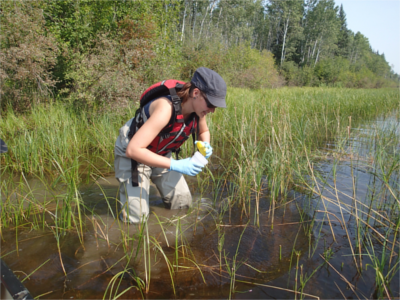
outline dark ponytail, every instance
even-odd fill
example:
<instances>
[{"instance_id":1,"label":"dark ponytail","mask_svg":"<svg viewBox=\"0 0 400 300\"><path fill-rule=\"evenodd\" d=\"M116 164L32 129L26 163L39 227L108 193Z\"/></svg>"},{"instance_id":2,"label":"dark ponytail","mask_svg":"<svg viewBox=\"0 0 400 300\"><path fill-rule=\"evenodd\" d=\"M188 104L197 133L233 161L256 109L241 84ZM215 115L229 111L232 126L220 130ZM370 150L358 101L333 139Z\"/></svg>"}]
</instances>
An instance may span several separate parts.
<instances>
[{"instance_id":1,"label":"dark ponytail","mask_svg":"<svg viewBox=\"0 0 400 300\"><path fill-rule=\"evenodd\" d=\"M186 82L181 90L177 92L177 94L181 99L183 104L184 103L185 103L189 98L192 92L194 87L191 83L192 82Z\"/></svg>"}]
</instances>

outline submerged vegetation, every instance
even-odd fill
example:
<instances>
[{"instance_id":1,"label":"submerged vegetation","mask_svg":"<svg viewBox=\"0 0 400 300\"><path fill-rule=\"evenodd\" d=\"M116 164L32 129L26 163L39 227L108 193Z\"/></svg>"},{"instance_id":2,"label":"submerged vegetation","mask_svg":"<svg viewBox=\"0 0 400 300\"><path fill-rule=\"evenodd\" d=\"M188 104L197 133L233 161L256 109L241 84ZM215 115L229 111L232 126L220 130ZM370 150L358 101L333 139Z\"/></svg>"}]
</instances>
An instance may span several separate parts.
<instances>
[{"instance_id":1,"label":"submerged vegetation","mask_svg":"<svg viewBox=\"0 0 400 300\"><path fill-rule=\"evenodd\" d=\"M61 292L40 289L41 298L68 295L85 298L85 284L101 279L107 282L99 291L99 297L114 299L128 297L153 297L156 285L167 280L166 295L188 297L183 287L200 291L211 282L222 287L220 297L233 298L236 292L251 291L257 289L274 289L292 298L326 297L323 291L315 291L307 287L317 280L314 275L328 269L341 277L326 290L335 290L345 297L373 298L399 297L395 288L399 270L400 185L399 110L400 100L398 91L393 89L376 90L331 88L291 88L254 90L229 88L227 98L227 109L219 110L209 118L214 153L207 168L190 183L193 192L199 199L192 210L165 217L154 207L149 221L136 227L123 225L115 217L118 213L117 188L110 190L101 182L113 172L113 149L118 129L135 111L134 104L122 114L108 111L77 110L74 105L59 101L33 106L30 114L18 115L10 111L0 121L1 136L8 144L9 152L1 156L1 211L2 259L16 258L28 231L54 245L63 280L73 277L77 270L84 270L84 259L96 246L102 266L83 283L75 279ZM259 242L268 245L271 266L267 268L252 260ZM290 247L276 244L277 238L272 235L283 226L291 226ZM355 280L340 274L343 268L349 268L365 281L373 283L368 287L356 287ZM86 183L94 184L101 195L100 199L85 194ZM200 236L209 240L208 258L201 253ZM269 281L287 273L287 286L282 286ZM40 262L31 270L21 270L28 274L50 265ZM182 156L187 157L193 150L191 143L186 143ZM82 259L81 265L71 269L71 257ZM164 277L155 270L165 265ZM98 260L86 258L86 263L90 264ZM35 184L38 180L42 186L39 191ZM295 213L299 219L290 219ZM114 253L111 258L104 253Z\"/></svg>"}]
</instances>

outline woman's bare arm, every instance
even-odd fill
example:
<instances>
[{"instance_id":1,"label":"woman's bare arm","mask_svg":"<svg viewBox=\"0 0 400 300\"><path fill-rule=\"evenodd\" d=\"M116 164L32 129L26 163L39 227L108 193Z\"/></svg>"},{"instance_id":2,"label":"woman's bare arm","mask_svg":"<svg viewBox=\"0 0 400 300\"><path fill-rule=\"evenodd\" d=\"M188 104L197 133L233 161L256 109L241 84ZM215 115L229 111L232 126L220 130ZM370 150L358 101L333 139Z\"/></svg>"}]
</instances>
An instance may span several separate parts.
<instances>
[{"instance_id":1,"label":"woman's bare arm","mask_svg":"<svg viewBox=\"0 0 400 300\"><path fill-rule=\"evenodd\" d=\"M165 98L160 98L152 103L150 107L150 117L134 135L128 145L126 151L126 156L146 165L153 167L169 168L171 161L169 158L159 155L151 151L147 148L160 132L168 123L172 115L172 110L173 108L171 102Z\"/></svg>"},{"instance_id":2,"label":"woman's bare arm","mask_svg":"<svg viewBox=\"0 0 400 300\"><path fill-rule=\"evenodd\" d=\"M210 143L210 134L208 126L207 125L206 118L205 116L199 119L199 125L198 123L199 129L199 135L198 140L205 142L206 142Z\"/></svg>"}]
</instances>

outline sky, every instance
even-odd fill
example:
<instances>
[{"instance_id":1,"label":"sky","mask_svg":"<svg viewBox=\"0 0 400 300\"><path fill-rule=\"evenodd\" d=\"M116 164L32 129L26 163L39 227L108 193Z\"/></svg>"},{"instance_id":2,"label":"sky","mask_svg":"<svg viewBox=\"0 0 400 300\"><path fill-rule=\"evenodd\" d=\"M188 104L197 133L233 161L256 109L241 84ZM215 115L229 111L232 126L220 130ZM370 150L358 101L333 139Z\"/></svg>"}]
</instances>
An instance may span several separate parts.
<instances>
[{"instance_id":1,"label":"sky","mask_svg":"<svg viewBox=\"0 0 400 300\"><path fill-rule=\"evenodd\" d=\"M384 53L386 60L396 73L400 75L400 0L335 0L336 5L343 4L343 8L346 15L347 23L347 27L355 33L359 31L368 38L371 46L374 51L378 50L380 54Z\"/></svg>"}]
</instances>

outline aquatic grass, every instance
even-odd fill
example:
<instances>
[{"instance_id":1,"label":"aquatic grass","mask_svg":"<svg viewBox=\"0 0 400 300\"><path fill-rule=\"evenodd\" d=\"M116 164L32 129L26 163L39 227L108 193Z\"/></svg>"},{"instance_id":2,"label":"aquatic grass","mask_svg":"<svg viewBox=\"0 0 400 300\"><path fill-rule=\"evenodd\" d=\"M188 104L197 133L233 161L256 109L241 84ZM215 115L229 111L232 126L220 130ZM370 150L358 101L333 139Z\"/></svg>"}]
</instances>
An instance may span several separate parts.
<instances>
[{"instance_id":1,"label":"aquatic grass","mask_svg":"<svg viewBox=\"0 0 400 300\"><path fill-rule=\"evenodd\" d=\"M254 186L247 177L254 177L251 170L255 167L266 175L269 181L269 189L272 195L272 206L279 193L285 193L295 179L291 176L293 167L298 164L302 149L304 145L308 151L316 148L320 141L313 136L320 137L319 130L323 130L325 138L334 139L336 134L342 132L345 127L344 122L348 117L349 109L354 109L353 100L365 101L365 98L357 97L348 97L347 105L343 105L343 100L337 102L337 92L345 99L344 91L340 90L330 91L324 91L317 95L326 100L322 104L318 97L314 98L308 96L306 89L302 96L299 90L285 90L286 97L282 97L283 91L273 91L269 93L246 93L246 101L231 103L225 111L217 112L211 120L213 128L222 129L217 131L218 136L212 139L218 144L220 140L224 140L224 146L218 154L225 169L233 169L234 176L233 181L238 183L239 190L239 197L243 199L249 199L249 187ZM232 93L236 93L235 97L229 97L229 99L240 99L245 92L239 89L232 89ZM299 95L291 99L296 99L296 107L294 111L290 97L290 93ZM270 147L269 155L265 154L266 145ZM372 103L372 96L366 98ZM248 215L248 211L243 209L244 214ZM258 144L260 149L265 151L257 151ZM376 111L369 111L375 115ZM253 107L259 108L254 111ZM263 96L267 96L264 101ZM277 96L275 100L272 96ZM222 128L231 128L226 130ZM392 101L392 105L396 103Z\"/></svg>"},{"instance_id":2,"label":"aquatic grass","mask_svg":"<svg viewBox=\"0 0 400 300\"><path fill-rule=\"evenodd\" d=\"M222 268L222 253L224 245L225 239L225 232L222 227L217 225L218 233L218 244L217 246L219 254L219 268L221 274Z\"/></svg>"},{"instance_id":3,"label":"aquatic grass","mask_svg":"<svg viewBox=\"0 0 400 300\"><path fill-rule=\"evenodd\" d=\"M260 207L265 207L264 201L269 201L269 222L273 230L276 209L286 201L287 193L294 188L311 195L303 201L312 201L312 194L324 209L314 209L309 202L297 206L302 212L302 226L310 238L314 228L321 233L322 225L317 222L316 212L323 212L334 238L337 233L332 225L336 221L326 205L340 206L342 213L340 222L357 239L348 242L355 250L352 257L365 255L366 239L377 239L388 251L385 262L393 268L398 267L399 196L398 172L399 161L395 135L385 136L379 128L373 146L374 151L360 164L376 174L374 188L369 195L369 202L364 203L355 192L357 179L352 175L353 191L348 195L342 192L315 168L319 160L326 158L326 144L334 144L336 148L329 158L334 158L338 164L346 160L353 162L352 149L353 128L378 116L386 117L387 113L399 107L399 91L387 90L355 90L339 89L283 88L285 89L252 91L240 89L228 89L228 108L207 117L212 136L214 151L210 164L198 179L196 188L202 196L211 190L214 207L221 208L215 221L218 244L220 276L223 272L223 259L230 278L230 298L234 294L240 262L230 261L224 250L224 239L230 238L220 222L227 213L231 224L231 210L239 208L243 219L251 220L255 225L260 226ZM51 178L55 186L65 185L65 193L45 202L42 209L37 202L27 200L28 190L21 191L18 196L24 202L14 206L5 197L9 210L2 211L1 227L14 223L17 229L26 225L26 218L34 219L33 224L44 226L45 214L56 212L55 224L48 224L55 232L55 238L61 239L67 233L78 234L84 244L84 218L88 216L100 237L106 238L107 234L93 218L94 212L85 209L78 190L83 178L93 179L111 172L113 147L119 128L128 118L107 113L73 112L63 105L54 102L51 106L34 108L32 113L23 117L10 114L0 121L0 131L10 146L10 153L1 156L2 172L16 172ZM132 230L120 224L121 238L126 261L145 260L145 271L143 285L138 284L142 293L150 290L152 258L156 251L162 253L168 268L175 294L175 275L180 268L193 268L201 271L201 264L197 262L183 234L187 227L196 229L197 219L191 224L183 224L183 219L179 218L172 221L176 229L175 246L173 258L164 253L158 239L149 235L146 223L140 226L138 235L132 235ZM107 294L111 298L120 297L128 291L119 291L121 272L110 284ZM296 286L295 297L306 295L303 290L308 277L304 275L301 267L296 276L301 282ZM6 186L2 183L1 189L9 196L18 188L10 183ZM190 143L186 143L183 154L189 155L192 150ZM352 204L341 203L340 197L347 197L352 200ZM157 217L164 238L168 242L163 228L164 224ZM310 257L315 253L321 237L317 236L313 253ZM393 235L385 237L384 230L389 230ZM349 213L351 220L344 219L344 213ZM361 158L353 156L359 167ZM371 257L376 258L378 254L371 252ZM190 266L181 264L185 259Z\"/></svg>"},{"instance_id":4,"label":"aquatic grass","mask_svg":"<svg viewBox=\"0 0 400 300\"><path fill-rule=\"evenodd\" d=\"M62 259L61 250L60 240L63 233L63 230L60 230L57 223L57 219L56 218L55 226L50 226L51 231L52 231L56 240L56 241L60 262L64 275L67 276L67 273L65 269L64 264ZM56 214L57 216L57 211Z\"/></svg>"},{"instance_id":5,"label":"aquatic grass","mask_svg":"<svg viewBox=\"0 0 400 300\"><path fill-rule=\"evenodd\" d=\"M321 299L317 296L313 295L296 291L297 290L292 290L279 287L270 285L263 284L252 282L241 280L237 280L237 282L253 285L261 287L265 287L275 289L282 291L291 292L289 293L294 293L295 295L300 294L300 296L305 296L317 299Z\"/></svg>"},{"instance_id":6,"label":"aquatic grass","mask_svg":"<svg viewBox=\"0 0 400 300\"><path fill-rule=\"evenodd\" d=\"M236 251L232 259L231 264L230 264L228 260L227 255L224 249L224 257L226 266L227 274L228 272L230 278L230 282L229 299L232 299L232 295L235 293L235 289L236 273L240 266L242 265L243 261L238 262L237 260L239 252L240 243L244 233L248 225L248 223L247 223L244 228L239 238L237 245Z\"/></svg>"},{"instance_id":7,"label":"aquatic grass","mask_svg":"<svg viewBox=\"0 0 400 300\"><path fill-rule=\"evenodd\" d=\"M176 295L176 292L174 280L174 267L173 265L168 258L157 240L153 237L151 237L152 244L154 245L156 249L158 249L164 258L165 261L167 265L171 280L171 284L173 291L174 295Z\"/></svg>"},{"instance_id":8,"label":"aquatic grass","mask_svg":"<svg viewBox=\"0 0 400 300\"><path fill-rule=\"evenodd\" d=\"M3 229L15 230L15 243L17 250L19 246L19 241L18 243L20 229L29 228L32 230L43 230L48 227L47 222L50 220L45 216L55 217L55 213L51 211L53 208L54 195L52 190L50 189L45 193L40 193L39 187L32 187L25 175L22 172L19 177L19 181L15 181L14 176L8 176L2 177L1 190L2 198L0 202L0 235L3 240ZM42 185L44 187L49 187L45 180L39 177L34 176ZM15 224L14 228L10 228L12 224ZM46 194L49 192L50 196Z\"/></svg>"},{"instance_id":9,"label":"aquatic grass","mask_svg":"<svg viewBox=\"0 0 400 300\"><path fill-rule=\"evenodd\" d=\"M66 105L56 101L50 104L34 106L29 115L23 116L17 116L13 112L9 112L6 117L0 120L0 127L2 138L8 144L9 152L1 157L5 166L10 169L28 174L52 175L55 171L52 162L54 158L66 169L73 163L75 157L80 157L81 166L85 160L91 160L95 155L111 160L116 135L121 124L120 117L114 114L105 114L89 113L84 111L76 112L70 109Z\"/></svg>"},{"instance_id":10,"label":"aquatic grass","mask_svg":"<svg viewBox=\"0 0 400 300\"><path fill-rule=\"evenodd\" d=\"M320 137L325 136L324 140L334 139L338 132L347 126L345 121L350 113L354 120L371 117L386 111L398 104L398 96L390 90L379 91L363 90L354 91L343 89L293 89L287 88L279 90L250 91L241 89L230 89L228 97L230 102L227 109L218 111L209 120L210 128L214 130L212 138L217 150L214 156L222 163L222 168L231 174L231 181L236 182L238 197L230 198L238 200L246 216L250 216L250 189L256 190L256 202L259 197L261 178L267 179L273 207L277 199L277 195L286 192L295 180L292 170L298 167L301 162L303 146L309 151L316 148L321 144ZM109 170L112 151L116 133L121 123L121 117L108 113L95 114L83 111L78 113L56 102L44 107L37 106L25 120L11 113L0 122L0 128L6 140L10 140L10 155L5 156L7 168L29 173L52 174L57 171L53 163L53 159L57 160L63 169L68 169L71 164L75 164L73 157L79 157L80 169L83 161L90 161L95 157L101 157ZM377 105L375 99L378 95L386 100L383 104ZM222 142L224 147L218 147Z\"/></svg>"},{"instance_id":11,"label":"aquatic grass","mask_svg":"<svg viewBox=\"0 0 400 300\"><path fill-rule=\"evenodd\" d=\"M61 205L61 215L57 215L61 222L57 222L57 226L61 228L70 229L74 225L78 234L81 244L83 244L83 213L81 209L83 203L81 195L79 191L79 165L78 161L79 157L74 158L74 163L69 169L64 169L55 158L53 162L58 169L60 175L54 182L62 181L65 185L67 190L65 194L57 195L57 199L62 198L62 201L58 201L57 206Z\"/></svg>"},{"instance_id":12,"label":"aquatic grass","mask_svg":"<svg viewBox=\"0 0 400 300\"><path fill-rule=\"evenodd\" d=\"M124 256L121 257L120 260L115 263L114 266L120 261L125 260L125 264L124 269L113 276L109 283L103 296L104 300L109 292L110 299L117 299L133 288L135 288L139 290L143 298L143 292L148 294L150 287L151 273L150 238L146 219L142 220L142 223L138 225L138 231L135 235L129 236L129 231L122 227L125 225L128 229L130 225L122 224L123 222L118 219L117 221L121 233ZM119 290L123 280L123 276L126 272L136 282L137 286L131 286L122 291ZM135 264L139 264L139 259L143 259L144 263L144 279L139 277L130 266L131 263ZM135 246L134 242L138 242ZM136 234L137 238L134 238ZM112 268L112 265L108 270ZM133 270L133 276L131 273Z\"/></svg>"},{"instance_id":13,"label":"aquatic grass","mask_svg":"<svg viewBox=\"0 0 400 300\"><path fill-rule=\"evenodd\" d=\"M290 275L292 267L293 255L297 253L296 248L295 250L297 239L301 228L300 226L296 234L293 244L291 252L291 254L289 266L288 275L289 275L288 280L288 286L289 284Z\"/></svg>"},{"instance_id":14,"label":"aquatic grass","mask_svg":"<svg viewBox=\"0 0 400 300\"><path fill-rule=\"evenodd\" d=\"M366 252L364 255L370 257L371 264L366 264L365 271L370 266L374 269L376 273L375 277L376 295L378 298L382 298L385 294L390 299L391 292L389 290L389 286L394 276L400 269L400 249L397 254L397 261L392 265L388 261L392 259L394 247L396 239L396 233L393 240L393 246L391 249L386 246L389 240L389 236L394 232L389 229L386 233L382 248L380 248L380 254L376 253L374 244L371 238L371 235L366 235L366 238L364 240ZM398 227L395 229L398 230Z\"/></svg>"},{"instance_id":15,"label":"aquatic grass","mask_svg":"<svg viewBox=\"0 0 400 300\"><path fill-rule=\"evenodd\" d=\"M163 235L166 242L167 247L170 247L169 242L167 237L163 226L161 221L160 220L160 219L156 213L154 212L151 213L156 217L156 218L161 230L162 230Z\"/></svg>"},{"instance_id":16,"label":"aquatic grass","mask_svg":"<svg viewBox=\"0 0 400 300\"><path fill-rule=\"evenodd\" d=\"M43 266L48 262L51 260L49 259L47 260L43 263L40 265L29 274L24 278L21 280L21 284L22 283L32 275Z\"/></svg>"},{"instance_id":17,"label":"aquatic grass","mask_svg":"<svg viewBox=\"0 0 400 300\"><path fill-rule=\"evenodd\" d=\"M103 295L104 300L109 292L109 299L117 299L126 293L133 288L136 288L141 294L142 298L144 298L143 293L146 289L146 282L137 275L134 269L133 270L130 266L134 252L134 248L132 248L130 252L125 252L125 256L120 257L114 264L110 266L105 262L103 258L102 259L105 264L107 268L103 273L96 276L97 277L108 272L113 268L125 260L125 265L123 266L123 270L118 272L111 278ZM120 292L120 287L124 279L124 274L128 274L132 280L136 283L136 286L132 285ZM86 282L82 284L83 286Z\"/></svg>"},{"instance_id":18,"label":"aquatic grass","mask_svg":"<svg viewBox=\"0 0 400 300\"><path fill-rule=\"evenodd\" d=\"M135 288L141 292L143 300L144 298L142 293L142 289L144 289L144 283L139 277L135 275L133 276L125 269L121 271L114 275L108 284L104 294L103 299L104 300L106 299L107 293L109 293L109 299L118 299L126 293L133 288ZM121 279L125 273L128 273L137 284L137 286L132 285L120 292L119 291L119 287L121 283L122 279ZM114 285L117 283L117 286ZM119 280L118 284L117 280Z\"/></svg>"},{"instance_id":19,"label":"aquatic grass","mask_svg":"<svg viewBox=\"0 0 400 300\"><path fill-rule=\"evenodd\" d=\"M146 231L144 236L143 245L143 253L145 268L145 291L146 295L148 293L150 289L151 273L151 263L150 246L150 242L147 219L142 221L142 226Z\"/></svg>"},{"instance_id":20,"label":"aquatic grass","mask_svg":"<svg viewBox=\"0 0 400 300\"><path fill-rule=\"evenodd\" d=\"M179 265L179 231L181 230L180 223L180 219L179 217L176 225L175 238L175 263L176 271L178 271ZM183 246L182 244L182 249L184 249ZM183 250L183 254L184 256L184 252Z\"/></svg>"},{"instance_id":21,"label":"aquatic grass","mask_svg":"<svg viewBox=\"0 0 400 300\"><path fill-rule=\"evenodd\" d=\"M309 276L307 273L303 274L303 266L302 264L300 268L301 270L299 278L300 284L300 299L304 299L305 298L303 297L308 295L304 294L304 289L307 283L314 275L324 264L325 263L322 263L313 270Z\"/></svg>"},{"instance_id":22,"label":"aquatic grass","mask_svg":"<svg viewBox=\"0 0 400 300\"><path fill-rule=\"evenodd\" d=\"M86 216L92 223L93 229L97 244L97 248L98 246L98 234L106 242L109 249L111 245L110 244L108 232L108 226L105 224L104 224L103 220L99 217L93 212L92 211L91 218L88 218L90 217L86 215ZM101 227L101 226L97 220L98 218L103 224L105 228L104 227L104 231ZM98 230L100 231L100 234L99 234Z\"/></svg>"},{"instance_id":23,"label":"aquatic grass","mask_svg":"<svg viewBox=\"0 0 400 300\"><path fill-rule=\"evenodd\" d=\"M218 238L217 247L219 254L219 268L220 274L222 271L222 255L224 247L225 239L225 230L223 226L223 218L226 212L229 208L229 200L222 203L221 204L220 211L218 214L216 219L214 219L217 231Z\"/></svg>"},{"instance_id":24,"label":"aquatic grass","mask_svg":"<svg viewBox=\"0 0 400 300\"><path fill-rule=\"evenodd\" d=\"M334 189L337 202L337 206L339 207L340 213L342 220L343 224L345 224L346 223L344 218L343 211L340 199L338 195L337 183L336 168L336 164L334 164L333 173L333 175ZM354 248L353 250L353 245L350 239L350 236L346 225L344 227L351 251L352 252L356 267L357 265L357 263ZM360 264L359 268L363 267Z\"/></svg>"}]
</instances>

